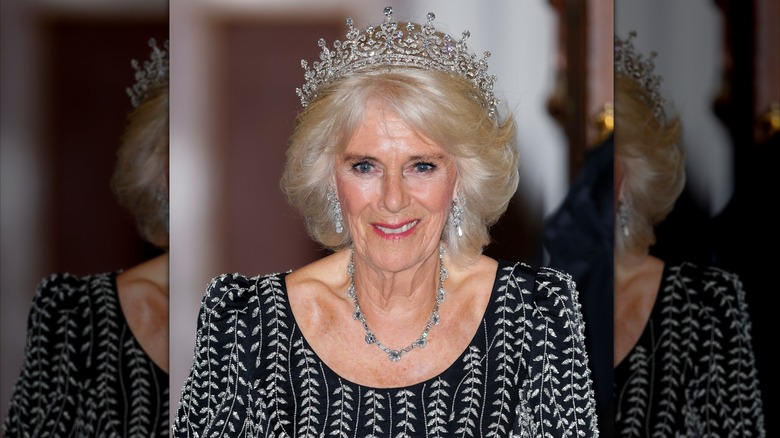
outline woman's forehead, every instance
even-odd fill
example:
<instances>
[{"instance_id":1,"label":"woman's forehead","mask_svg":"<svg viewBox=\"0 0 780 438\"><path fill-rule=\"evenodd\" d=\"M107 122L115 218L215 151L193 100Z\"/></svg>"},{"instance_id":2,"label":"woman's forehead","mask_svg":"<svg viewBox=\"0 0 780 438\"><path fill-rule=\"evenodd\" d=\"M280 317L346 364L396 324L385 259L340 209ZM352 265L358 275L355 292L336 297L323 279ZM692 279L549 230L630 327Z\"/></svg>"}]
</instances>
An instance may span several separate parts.
<instances>
[{"instance_id":1,"label":"woman's forehead","mask_svg":"<svg viewBox=\"0 0 780 438\"><path fill-rule=\"evenodd\" d=\"M441 155L446 153L442 147L422 133L407 124L398 114L386 107L377 107L368 111L365 116L358 124L351 137L346 143L344 153L348 154L357 153L364 153L369 151L382 152L399 152L422 156Z\"/></svg>"}]
</instances>

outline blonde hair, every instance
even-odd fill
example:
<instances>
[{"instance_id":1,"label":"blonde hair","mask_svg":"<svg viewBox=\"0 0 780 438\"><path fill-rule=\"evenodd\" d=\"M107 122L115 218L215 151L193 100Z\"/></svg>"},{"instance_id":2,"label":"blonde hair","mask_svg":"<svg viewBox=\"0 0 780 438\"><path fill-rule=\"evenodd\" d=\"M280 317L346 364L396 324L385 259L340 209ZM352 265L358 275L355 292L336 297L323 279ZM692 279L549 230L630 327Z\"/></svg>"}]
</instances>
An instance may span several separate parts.
<instances>
[{"instance_id":1,"label":"blonde hair","mask_svg":"<svg viewBox=\"0 0 780 438\"><path fill-rule=\"evenodd\" d=\"M617 252L644 253L656 242L654 227L665 219L673 208L685 185L684 150L681 141L681 125L679 117L675 114L669 117L654 115L651 97L642 85L627 75L619 74L615 76L615 127L615 157L624 174L619 200L627 217L628 236L625 236L618 221L616 221L615 240Z\"/></svg>"},{"instance_id":2,"label":"blonde hair","mask_svg":"<svg viewBox=\"0 0 780 438\"><path fill-rule=\"evenodd\" d=\"M134 216L139 234L147 241L159 248L167 249L169 244L169 193L168 176L169 154L169 106L168 87L166 83L149 92L146 98L129 114L126 126L117 151L117 160L111 182L111 186L120 204Z\"/></svg>"},{"instance_id":3,"label":"blonde hair","mask_svg":"<svg viewBox=\"0 0 780 438\"><path fill-rule=\"evenodd\" d=\"M288 145L286 165L280 184L289 201L303 215L310 237L332 251L351 245L350 232L336 233L334 219L327 197L327 189L333 186L336 155L345 147L364 115L369 101L377 100L389 107L413 130L434 141L452 156L456 164L459 194L464 210L461 225L463 236L458 238L452 226L445 227L442 238L456 263L466 264L478 257L490 241L489 229L505 211L518 185L518 153L516 145L516 125L511 113L504 118L488 116L481 93L465 78L439 71L413 68L391 68L385 66L366 69L346 76L319 89L317 98L299 113Z\"/></svg>"}]
</instances>

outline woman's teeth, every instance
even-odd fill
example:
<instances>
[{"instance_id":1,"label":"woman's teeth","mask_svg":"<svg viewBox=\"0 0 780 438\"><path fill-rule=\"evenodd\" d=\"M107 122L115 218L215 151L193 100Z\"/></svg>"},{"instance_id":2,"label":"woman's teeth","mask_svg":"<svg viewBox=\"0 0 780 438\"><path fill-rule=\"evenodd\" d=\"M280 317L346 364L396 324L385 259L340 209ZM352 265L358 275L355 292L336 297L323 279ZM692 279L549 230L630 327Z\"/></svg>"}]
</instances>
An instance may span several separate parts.
<instances>
[{"instance_id":1,"label":"woman's teeth","mask_svg":"<svg viewBox=\"0 0 780 438\"><path fill-rule=\"evenodd\" d=\"M377 226L378 229L384 233L389 234L400 234L405 232L409 230L415 226L419 221L413 221L406 224L399 228L388 228L380 226Z\"/></svg>"}]
</instances>

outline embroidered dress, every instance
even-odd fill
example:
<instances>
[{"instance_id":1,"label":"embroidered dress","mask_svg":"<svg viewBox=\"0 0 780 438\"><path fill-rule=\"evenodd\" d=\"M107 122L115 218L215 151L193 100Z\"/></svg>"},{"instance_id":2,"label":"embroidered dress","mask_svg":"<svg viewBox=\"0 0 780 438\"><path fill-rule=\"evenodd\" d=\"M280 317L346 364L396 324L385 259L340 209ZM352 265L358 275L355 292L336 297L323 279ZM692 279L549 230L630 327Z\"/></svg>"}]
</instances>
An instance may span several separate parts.
<instances>
[{"instance_id":1,"label":"embroidered dress","mask_svg":"<svg viewBox=\"0 0 780 438\"><path fill-rule=\"evenodd\" d=\"M289 308L284 273L250 278L237 274L217 276L209 285L200 309L194 363L183 388L173 429L174 437L472 437L598 436L592 386L584 345L582 316L574 283L568 275L546 268L535 270L523 264L500 261L489 304L471 344L445 372L417 384L394 388L374 388L355 384L340 377L318 358L303 336Z\"/></svg>"},{"instance_id":2,"label":"embroidered dress","mask_svg":"<svg viewBox=\"0 0 780 438\"><path fill-rule=\"evenodd\" d=\"M14 389L9 410L4 422L3 437L168 437L170 432L168 375L153 362L141 348L132 334L121 310L116 287L116 272L81 277L68 274L54 274L44 279L38 286L29 316L24 364Z\"/></svg>"},{"instance_id":3,"label":"embroidered dress","mask_svg":"<svg viewBox=\"0 0 780 438\"><path fill-rule=\"evenodd\" d=\"M765 437L763 412L751 341L751 326L741 283L736 275L716 268L695 266L689 262L665 267L659 293L650 318L639 340L629 354L614 371L616 411L615 430L618 437Z\"/></svg>"}]
</instances>

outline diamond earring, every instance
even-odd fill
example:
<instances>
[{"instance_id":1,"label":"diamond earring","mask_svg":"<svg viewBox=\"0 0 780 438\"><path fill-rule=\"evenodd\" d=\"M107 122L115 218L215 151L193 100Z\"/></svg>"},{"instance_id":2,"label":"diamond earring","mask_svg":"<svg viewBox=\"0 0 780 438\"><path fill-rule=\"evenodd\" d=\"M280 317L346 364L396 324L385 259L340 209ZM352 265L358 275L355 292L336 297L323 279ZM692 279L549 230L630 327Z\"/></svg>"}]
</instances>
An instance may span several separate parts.
<instances>
[{"instance_id":1,"label":"diamond earring","mask_svg":"<svg viewBox=\"0 0 780 438\"><path fill-rule=\"evenodd\" d=\"M456 229L456 233L458 237L463 237L463 232L461 226L463 218L464 209L460 197L456 196L452 202L452 206L451 210L452 218L451 222L453 227Z\"/></svg>"},{"instance_id":2,"label":"diamond earring","mask_svg":"<svg viewBox=\"0 0 780 438\"><path fill-rule=\"evenodd\" d=\"M327 190L327 197L329 204L330 209L334 219L336 232L340 235L343 231L343 218L340 203L335 191L332 187Z\"/></svg>"},{"instance_id":3,"label":"diamond earring","mask_svg":"<svg viewBox=\"0 0 780 438\"><path fill-rule=\"evenodd\" d=\"M621 228L622 232L625 237L629 237L629 214L627 202L624 202L622 199L618 201L618 223Z\"/></svg>"}]
</instances>

